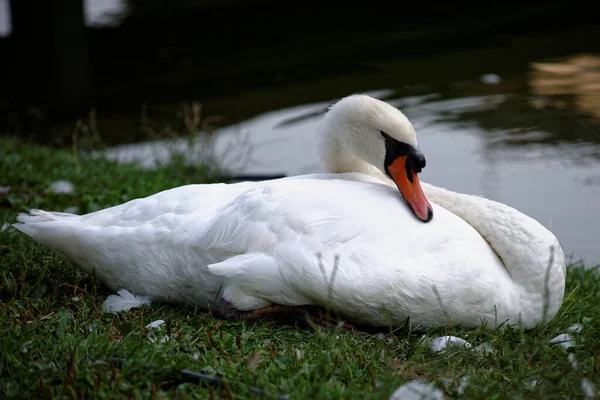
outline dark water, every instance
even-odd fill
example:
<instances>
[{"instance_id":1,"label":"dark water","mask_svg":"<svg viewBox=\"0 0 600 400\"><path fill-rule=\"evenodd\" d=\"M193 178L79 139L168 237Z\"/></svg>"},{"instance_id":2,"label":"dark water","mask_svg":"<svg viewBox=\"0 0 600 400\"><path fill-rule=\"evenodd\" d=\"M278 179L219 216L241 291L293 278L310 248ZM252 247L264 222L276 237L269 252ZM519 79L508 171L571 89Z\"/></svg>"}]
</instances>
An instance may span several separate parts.
<instances>
[{"instance_id":1,"label":"dark water","mask_svg":"<svg viewBox=\"0 0 600 400\"><path fill-rule=\"evenodd\" d=\"M150 168L158 161L166 161L176 151L196 162L206 161L237 174L299 174L319 171L313 137L328 105L342 97L354 93L369 93L399 107L413 122L428 163L421 180L457 191L482 195L517 207L554 231L567 254L590 265L600 263L600 40L600 27L572 24L568 28L513 34L517 26L508 22L493 35L480 39L474 25L460 32L460 20L453 18L441 24L443 14L438 20L395 31L373 27L359 35L349 32L304 34L300 28L298 37L278 38L272 44L259 43L257 30L247 32L252 38L224 32L221 22L208 18L200 25L194 21L185 28L210 25L210 32L244 44L234 49L183 31L178 37L172 24L168 31L154 37L138 36L135 48L117 45L121 37L109 32L118 41L90 49L94 69L101 72L93 102L81 106L80 114L44 121L44 108L27 107L26 115L41 115L36 141L66 144L77 133L78 137L100 137L107 146L106 155L124 162L138 162ZM4 130L32 132L36 125L16 123ZM191 132L212 131L212 136L199 135L195 143L189 140ZM3 120L19 121L16 111ZM93 105L96 113L92 120L87 113ZM92 35L91 43L103 43ZM523 17L519 29L528 24ZM20 92L20 86L15 83L12 89Z\"/></svg>"}]
</instances>

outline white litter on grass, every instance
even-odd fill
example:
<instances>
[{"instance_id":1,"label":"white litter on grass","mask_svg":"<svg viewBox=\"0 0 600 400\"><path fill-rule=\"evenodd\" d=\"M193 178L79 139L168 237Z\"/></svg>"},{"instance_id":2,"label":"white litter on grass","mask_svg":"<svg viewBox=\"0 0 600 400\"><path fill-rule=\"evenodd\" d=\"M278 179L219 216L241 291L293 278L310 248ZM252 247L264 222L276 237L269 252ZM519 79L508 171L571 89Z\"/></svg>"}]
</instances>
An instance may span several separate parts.
<instances>
[{"instance_id":1,"label":"white litter on grass","mask_svg":"<svg viewBox=\"0 0 600 400\"><path fill-rule=\"evenodd\" d=\"M463 376L457 389L458 394L461 395L463 394L469 383L469 377L467 376Z\"/></svg>"},{"instance_id":2,"label":"white litter on grass","mask_svg":"<svg viewBox=\"0 0 600 400\"><path fill-rule=\"evenodd\" d=\"M148 328L157 328L161 326L165 321L161 319L154 321L145 326Z\"/></svg>"},{"instance_id":3,"label":"white litter on grass","mask_svg":"<svg viewBox=\"0 0 600 400\"><path fill-rule=\"evenodd\" d=\"M496 351L495 350L491 343L488 341L489 342L485 342L475 347L474 350L482 352L485 354L486 353L493 353Z\"/></svg>"},{"instance_id":4,"label":"white litter on grass","mask_svg":"<svg viewBox=\"0 0 600 400\"><path fill-rule=\"evenodd\" d=\"M581 387L586 397L586 399L592 399L595 395L595 388L593 383L587 378L583 378L581 382Z\"/></svg>"},{"instance_id":5,"label":"white litter on grass","mask_svg":"<svg viewBox=\"0 0 600 400\"><path fill-rule=\"evenodd\" d=\"M442 400L445 398L443 392L432 384L423 380L415 380L407 382L406 384L399 386L390 397L389 400Z\"/></svg>"},{"instance_id":6,"label":"white litter on grass","mask_svg":"<svg viewBox=\"0 0 600 400\"><path fill-rule=\"evenodd\" d=\"M443 336L433 339L430 343L430 350L433 352L442 351L449 347L467 348L471 348L471 344L463 339L455 336Z\"/></svg>"},{"instance_id":7,"label":"white litter on grass","mask_svg":"<svg viewBox=\"0 0 600 400\"><path fill-rule=\"evenodd\" d=\"M573 369L577 369L578 365L578 362L574 354L573 353L569 353L568 356L568 360L570 363Z\"/></svg>"},{"instance_id":8,"label":"white litter on grass","mask_svg":"<svg viewBox=\"0 0 600 400\"><path fill-rule=\"evenodd\" d=\"M566 350L574 346L573 341L571 335L567 334L560 334L550 340L550 343L554 343Z\"/></svg>"},{"instance_id":9,"label":"white litter on grass","mask_svg":"<svg viewBox=\"0 0 600 400\"><path fill-rule=\"evenodd\" d=\"M161 319L154 321L146 325L146 328L154 329L155 328L160 329L160 327L165 321ZM148 339L154 344L157 340L156 336L152 333L150 333ZM171 338L167 335L165 335L161 337L159 343L163 343L169 340Z\"/></svg>"},{"instance_id":10,"label":"white litter on grass","mask_svg":"<svg viewBox=\"0 0 600 400\"><path fill-rule=\"evenodd\" d=\"M151 298L148 296L136 296L132 294L125 289L122 289L117 292L119 294L113 295L109 295L103 303L103 307L105 312L113 312L126 311L130 309L140 307L144 305L149 305L151 302Z\"/></svg>"},{"instance_id":11,"label":"white litter on grass","mask_svg":"<svg viewBox=\"0 0 600 400\"><path fill-rule=\"evenodd\" d=\"M567 327L567 331L574 333L579 333L582 331L583 327L583 325L577 323L572 325L568 328Z\"/></svg>"},{"instance_id":12,"label":"white litter on grass","mask_svg":"<svg viewBox=\"0 0 600 400\"><path fill-rule=\"evenodd\" d=\"M73 296L72 301L77 302L81 299L78 297L74 297Z\"/></svg>"},{"instance_id":13,"label":"white litter on grass","mask_svg":"<svg viewBox=\"0 0 600 400\"><path fill-rule=\"evenodd\" d=\"M55 182L50 185L50 190L55 193L58 194L70 194L74 192L75 186L74 184L69 181L64 180L60 180Z\"/></svg>"}]
</instances>

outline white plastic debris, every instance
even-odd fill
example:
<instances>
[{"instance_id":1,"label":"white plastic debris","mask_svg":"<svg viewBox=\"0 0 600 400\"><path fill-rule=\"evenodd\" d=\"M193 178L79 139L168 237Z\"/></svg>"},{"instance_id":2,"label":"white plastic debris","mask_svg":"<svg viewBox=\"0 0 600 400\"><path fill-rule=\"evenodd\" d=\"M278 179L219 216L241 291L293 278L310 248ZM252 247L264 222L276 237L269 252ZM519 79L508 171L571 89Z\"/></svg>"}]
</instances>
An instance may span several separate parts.
<instances>
[{"instance_id":1,"label":"white plastic debris","mask_svg":"<svg viewBox=\"0 0 600 400\"><path fill-rule=\"evenodd\" d=\"M458 394L461 395L462 395L469 384L469 377L467 376L463 376L457 389Z\"/></svg>"},{"instance_id":2,"label":"white plastic debris","mask_svg":"<svg viewBox=\"0 0 600 400\"><path fill-rule=\"evenodd\" d=\"M148 328L157 328L161 326L165 321L161 319L154 321L145 326Z\"/></svg>"},{"instance_id":3,"label":"white plastic debris","mask_svg":"<svg viewBox=\"0 0 600 400\"><path fill-rule=\"evenodd\" d=\"M397 388L388 400L442 400L445 398L443 392L432 384L423 380L413 380Z\"/></svg>"},{"instance_id":4,"label":"white plastic debris","mask_svg":"<svg viewBox=\"0 0 600 400\"><path fill-rule=\"evenodd\" d=\"M499 75L493 73L489 73L481 76L481 82L487 84L498 84L502 81Z\"/></svg>"},{"instance_id":5,"label":"white plastic debris","mask_svg":"<svg viewBox=\"0 0 600 400\"><path fill-rule=\"evenodd\" d=\"M146 325L147 328L153 329L155 328L160 329L160 327L165 321L161 319L154 321ZM154 344L157 340L157 336L152 333L150 333L148 339ZM160 343L164 343L170 339L168 335L165 335L160 338Z\"/></svg>"},{"instance_id":6,"label":"white plastic debris","mask_svg":"<svg viewBox=\"0 0 600 400\"><path fill-rule=\"evenodd\" d=\"M160 343L164 343L168 341L170 339L168 335L166 335L162 337L161 338L159 342ZM152 343L155 343L157 339L153 336L150 336L149 339Z\"/></svg>"},{"instance_id":7,"label":"white plastic debris","mask_svg":"<svg viewBox=\"0 0 600 400\"><path fill-rule=\"evenodd\" d=\"M582 331L583 327L583 325L582 325L578 323L571 325L568 329L567 327L567 331L574 333L579 333Z\"/></svg>"},{"instance_id":8,"label":"white plastic debris","mask_svg":"<svg viewBox=\"0 0 600 400\"><path fill-rule=\"evenodd\" d=\"M581 387L586 397L584 398L589 399L590 399L594 398L595 394L595 388L593 383L587 378L583 378L581 382Z\"/></svg>"},{"instance_id":9,"label":"white plastic debris","mask_svg":"<svg viewBox=\"0 0 600 400\"><path fill-rule=\"evenodd\" d=\"M60 180L55 182L50 185L50 190L55 193L58 194L70 194L74 192L75 186L74 184L69 181L64 180Z\"/></svg>"},{"instance_id":10,"label":"white plastic debris","mask_svg":"<svg viewBox=\"0 0 600 400\"><path fill-rule=\"evenodd\" d=\"M573 353L569 353L567 358L571 365L573 369L577 369L578 367L578 362L574 354Z\"/></svg>"},{"instance_id":11,"label":"white plastic debris","mask_svg":"<svg viewBox=\"0 0 600 400\"><path fill-rule=\"evenodd\" d=\"M150 304L152 300L147 296L136 296L132 294L125 289L120 289L116 295L109 295L105 301L104 300L103 307L105 312L111 312L126 311L132 308L135 308Z\"/></svg>"},{"instance_id":12,"label":"white plastic debris","mask_svg":"<svg viewBox=\"0 0 600 400\"><path fill-rule=\"evenodd\" d=\"M433 352L442 351L449 347L467 348L471 348L471 344L463 339L453 336L443 336L433 339L430 343L430 350Z\"/></svg>"},{"instance_id":13,"label":"white plastic debris","mask_svg":"<svg viewBox=\"0 0 600 400\"><path fill-rule=\"evenodd\" d=\"M550 340L550 343L554 343L566 350L574 346L573 341L571 335L567 334L560 334Z\"/></svg>"},{"instance_id":14,"label":"white plastic debris","mask_svg":"<svg viewBox=\"0 0 600 400\"><path fill-rule=\"evenodd\" d=\"M492 345L489 341L482 343L474 348L477 351L479 351L485 354L486 353L494 353L495 351L494 347Z\"/></svg>"}]
</instances>

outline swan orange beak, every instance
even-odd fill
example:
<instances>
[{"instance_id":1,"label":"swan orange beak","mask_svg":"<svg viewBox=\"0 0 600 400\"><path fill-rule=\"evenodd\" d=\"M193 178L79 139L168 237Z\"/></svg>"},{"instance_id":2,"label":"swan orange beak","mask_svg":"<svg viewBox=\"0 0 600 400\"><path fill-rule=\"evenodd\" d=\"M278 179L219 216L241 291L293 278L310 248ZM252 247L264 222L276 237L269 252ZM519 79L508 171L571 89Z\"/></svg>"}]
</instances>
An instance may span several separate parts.
<instances>
[{"instance_id":1,"label":"swan orange beak","mask_svg":"<svg viewBox=\"0 0 600 400\"><path fill-rule=\"evenodd\" d=\"M417 218L425 222L429 222L433 217L433 211L431 206L423 192L418 179L417 173L410 168L407 168L407 162L408 156L399 156L387 167L390 174L404 198L413 211Z\"/></svg>"}]
</instances>

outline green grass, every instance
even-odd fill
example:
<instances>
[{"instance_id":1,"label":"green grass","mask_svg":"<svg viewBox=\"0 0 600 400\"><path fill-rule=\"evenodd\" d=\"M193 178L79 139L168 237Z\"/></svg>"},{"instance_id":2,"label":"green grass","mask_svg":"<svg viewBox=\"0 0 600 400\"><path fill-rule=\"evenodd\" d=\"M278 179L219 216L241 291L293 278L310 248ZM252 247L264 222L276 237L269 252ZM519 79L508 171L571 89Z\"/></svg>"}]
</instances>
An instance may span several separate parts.
<instances>
[{"instance_id":1,"label":"green grass","mask_svg":"<svg viewBox=\"0 0 600 400\"><path fill-rule=\"evenodd\" d=\"M422 334L403 330L390 333L383 339L371 335L310 327L302 328L265 321L255 323L218 321L203 310L173 305L149 306L117 314L102 314L102 302L109 292L103 285L10 227L0 233L0 396L7 398L259 398L248 389L253 386L273 395L288 394L291 399L337 398L364 399L387 399L398 386L409 380L422 379L433 382L443 389L447 398L459 397L458 389L463 376L469 379L462 398L584 398L581 382L584 377L600 388L600 278L595 270L571 265L568 275L565 302L556 318L545 328L527 332L517 329L487 332L484 328L464 333L450 328L427 332L429 338L453 333L476 345L489 340L497 351L486 355L469 349L453 349L443 353L432 353L421 339ZM29 207L60 211L75 205L82 214L179 185L206 181L211 171L178 165L151 171L141 171L132 166L120 166L108 161L92 160L76 151L52 150L3 137L0 141L0 186L10 186L8 193L0 194L0 225L13 222L17 213ZM582 333L574 334L576 345L567 351L549 344L550 339L563 332L575 322L583 325ZM178 372L183 369L222 377L222 384L213 386L182 381ZM68 196L48 192L49 185L60 178L75 183L76 191ZM166 321L159 329L146 328L147 324L158 319ZM567 357L571 352L579 364L574 369Z\"/></svg>"}]
</instances>

